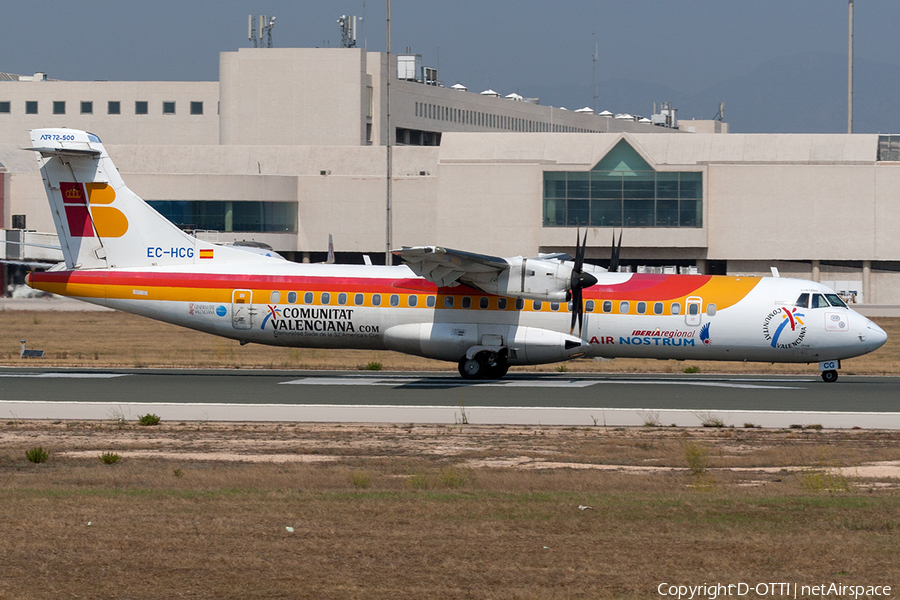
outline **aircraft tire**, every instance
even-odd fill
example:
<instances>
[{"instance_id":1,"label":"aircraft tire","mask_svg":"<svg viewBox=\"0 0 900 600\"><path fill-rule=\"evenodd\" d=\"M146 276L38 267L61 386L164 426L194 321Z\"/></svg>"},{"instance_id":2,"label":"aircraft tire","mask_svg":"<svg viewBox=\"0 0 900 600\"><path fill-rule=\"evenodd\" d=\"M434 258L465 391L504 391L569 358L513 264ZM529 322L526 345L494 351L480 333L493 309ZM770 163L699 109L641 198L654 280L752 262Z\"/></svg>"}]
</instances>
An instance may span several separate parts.
<instances>
[{"instance_id":1,"label":"aircraft tire","mask_svg":"<svg viewBox=\"0 0 900 600\"><path fill-rule=\"evenodd\" d=\"M828 383L832 383L838 381L838 372L835 370L827 370L823 371L821 375L824 382Z\"/></svg>"},{"instance_id":2,"label":"aircraft tire","mask_svg":"<svg viewBox=\"0 0 900 600\"><path fill-rule=\"evenodd\" d=\"M508 363L505 360L499 361L496 364L487 368L485 376L486 379L500 379L505 376L508 371L509 367Z\"/></svg>"},{"instance_id":3,"label":"aircraft tire","mask_svg":"<svg viewBox=\"0 0 900 600\"><path fill-rule=\"evenodd\" d=\"M458 370L461 376L465 379L471 380L484 378L487 369L483 361L477 356L470 359L463 358L458 362Z\"/></svg>"}]
</instances>

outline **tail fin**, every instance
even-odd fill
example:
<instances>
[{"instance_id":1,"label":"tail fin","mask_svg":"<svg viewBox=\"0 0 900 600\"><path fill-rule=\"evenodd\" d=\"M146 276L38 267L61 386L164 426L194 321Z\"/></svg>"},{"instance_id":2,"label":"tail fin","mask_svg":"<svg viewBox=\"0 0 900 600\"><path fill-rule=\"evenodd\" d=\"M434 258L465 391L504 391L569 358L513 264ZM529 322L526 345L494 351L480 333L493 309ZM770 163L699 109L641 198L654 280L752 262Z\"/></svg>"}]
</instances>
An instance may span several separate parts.
<instances>
[{"instance_id":1,"label":"tail fin","mask_svg":"<svg viewBox=\"0 0 900 600\"><path fill-rule=\"evenodd\" d=\"M32 150L40 152L42 159L41 171L67 267L90 269L100 268L181 265L207 261L252 262L271 259L201 241L183 232L127 188L99 138L93 134L73 129L56 128L31 130Z\"/></svg>"}]
</instances>

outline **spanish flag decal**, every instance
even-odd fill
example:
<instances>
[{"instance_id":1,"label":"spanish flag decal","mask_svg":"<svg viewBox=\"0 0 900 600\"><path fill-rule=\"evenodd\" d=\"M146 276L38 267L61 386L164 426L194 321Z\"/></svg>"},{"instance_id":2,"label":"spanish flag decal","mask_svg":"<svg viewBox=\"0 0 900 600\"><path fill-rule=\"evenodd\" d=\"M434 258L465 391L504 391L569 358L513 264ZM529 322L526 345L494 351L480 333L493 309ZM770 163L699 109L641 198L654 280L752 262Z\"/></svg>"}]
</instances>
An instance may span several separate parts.
<instances>
[{"instance_id":1,"label":"spanish flag decal","mask_svg":"<svg viewBox=\"0 0 900 600\"><path fill-rule=\"evenodd\" d=\"M212 249L200 249L199 252L199 258L202 259L213 259L214 257L214 250Z\"/></svg>"}]
</instances>

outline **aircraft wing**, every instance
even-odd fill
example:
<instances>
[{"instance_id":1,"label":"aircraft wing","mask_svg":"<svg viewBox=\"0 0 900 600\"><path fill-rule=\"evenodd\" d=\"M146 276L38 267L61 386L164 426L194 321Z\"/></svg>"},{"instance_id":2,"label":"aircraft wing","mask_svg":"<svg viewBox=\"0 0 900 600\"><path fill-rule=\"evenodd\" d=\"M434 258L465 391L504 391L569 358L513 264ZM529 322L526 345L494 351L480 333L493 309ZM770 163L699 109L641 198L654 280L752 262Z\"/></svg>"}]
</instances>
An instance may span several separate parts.
<instances>
[{"instance_id":1,"label":"aircraft wing","mask_svg":"<svg viewBox=\"0 0 900 600\"><path fill-rule=\"evenodd\" d=\"M420 247L405 247L392 253L401 258L414 272L441 287L453 286L459 281L470 284L495 279L502 273L510 268L509 262L504 258L433 246L424 246Z\"/></svg>"}]
</instances>

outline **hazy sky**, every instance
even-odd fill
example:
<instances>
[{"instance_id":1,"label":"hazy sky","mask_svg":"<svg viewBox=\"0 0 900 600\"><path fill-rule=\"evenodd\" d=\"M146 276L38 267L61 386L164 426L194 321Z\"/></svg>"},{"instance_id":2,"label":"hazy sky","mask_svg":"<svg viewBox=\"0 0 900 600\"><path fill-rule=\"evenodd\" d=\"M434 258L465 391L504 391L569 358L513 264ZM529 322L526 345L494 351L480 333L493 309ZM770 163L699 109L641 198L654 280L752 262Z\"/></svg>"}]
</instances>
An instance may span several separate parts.
<instances>
[{"instance_id":1,"label":"hazy sky","mask_svg":"<svg viewBox=\"0 0 900 600\"><path fill-rule=\"evenodd\" d=\"M392 48L395 54L410 48L423 56L424 65L438 67L441 80L448 86L460 81L476 92L487 88L541 98L541 103L573 109L592 105L592 69L596 66L597 108L649 115L654 102L673 101L681 118L713 118L720 100L726 103L726 119L735 131L846 132L847 0L758 0L749 3L730 0L524 0L516 1L466 0L392 0ZM86 0L0 1L0 71L23 74L41 71L62 80L218 80L218 53L247 46L247 15L277 15L272 37L276 47L339 46L340 34L336 20L342 13L363 16L358 44L376 52L385 50L386 0L310 2L273 0L150 0L143 2ZM896 0L857 0L855 7L855 122L857 131L900 132L896 100L900 95L900 50L895 38L900 27L900 3ZM599 60L592 61L596 43Z\"/></svg>"}]
</instances>

